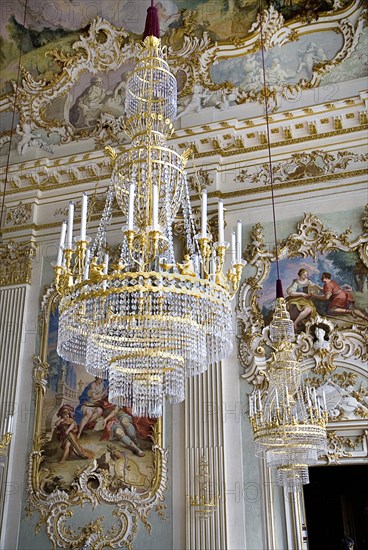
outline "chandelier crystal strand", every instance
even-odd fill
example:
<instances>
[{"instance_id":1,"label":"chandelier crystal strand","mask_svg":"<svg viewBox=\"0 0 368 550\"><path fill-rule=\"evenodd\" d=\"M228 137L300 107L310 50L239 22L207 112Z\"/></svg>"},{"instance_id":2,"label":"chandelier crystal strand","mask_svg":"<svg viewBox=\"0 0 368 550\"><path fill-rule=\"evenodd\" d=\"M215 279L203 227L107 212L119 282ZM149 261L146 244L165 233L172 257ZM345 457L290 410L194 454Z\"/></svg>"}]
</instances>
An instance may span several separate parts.
<instances>
[{"instance_id":1,"label":"chandelier crystal strand","mask_svg":"<svg viewBox=\"0 0 368 550\"><path fill-rule=\"evenodd\" d=\"M199 374L232 351L232 320L231 301L237 291L245 262L239 257L224 275L224 261L219 262L216 273L209 273L209 258L215 253L224 260L224 243L212 244L209 236L195 235L185 171L189 152L180 155L168 146L167 139L172 135L177 103L176 81L165 59L159 38L147 36L142 44L140 61L128 77L126 87L126 132L131 138L131 146L120 154L110 153L114 163L106 204L94 243L88 253L88 240L78 240L75 248L63 248L63 261L55 265L55 284L60 294L58 352L64 359L83 364L89 373L109 380L109 400L117 405L131 407L134 416L160 417L165 397L171 404L184 400L185 377ZM114 196L125 219L119 265L104 263L106 238ZM188 252L180 262L175 258L172 225L180 207L184 216L184 229ZM196 245L205 265L202 273L192 264ZM87 256L90 256L89 269L84 269Z\"/></svg>"},{"instance_id":2,"label":"chandelier crystal strand","mask_svg":"<svg viewBox=\"0 0 368 550\"><path fill-rule=\"evenodd\" d=\"M110 185L108 189L105 203L104 208L96 236L90 249L90 256L92 257L96 256L97 250L100 255L103 254L103 250L106 243L106 229L110 220L112 214L112 210L113 202L115 197L115 193L114 186Z\"/></svg>"}]
</instances>

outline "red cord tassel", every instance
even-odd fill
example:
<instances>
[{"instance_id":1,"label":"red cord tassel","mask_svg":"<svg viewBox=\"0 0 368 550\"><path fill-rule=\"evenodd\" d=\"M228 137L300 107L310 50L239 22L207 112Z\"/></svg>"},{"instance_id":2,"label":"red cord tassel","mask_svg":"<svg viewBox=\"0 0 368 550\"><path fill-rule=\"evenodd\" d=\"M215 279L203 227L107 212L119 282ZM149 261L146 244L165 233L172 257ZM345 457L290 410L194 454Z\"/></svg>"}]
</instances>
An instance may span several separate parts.
<instances>
[{"instance_id":1,"label":"red cord tassel","mask_svg":"<svg viewBox=\"0 0 368 550\"><path fill-rule=\"evenodd\" d=\"M153 0L151 0L151 6L147 10L147 14L144 33L143 36L143 40L148 36L154 36L160 39L160 31L158 14L157 9L153 4Z\"/></svg>"}]
</instances>

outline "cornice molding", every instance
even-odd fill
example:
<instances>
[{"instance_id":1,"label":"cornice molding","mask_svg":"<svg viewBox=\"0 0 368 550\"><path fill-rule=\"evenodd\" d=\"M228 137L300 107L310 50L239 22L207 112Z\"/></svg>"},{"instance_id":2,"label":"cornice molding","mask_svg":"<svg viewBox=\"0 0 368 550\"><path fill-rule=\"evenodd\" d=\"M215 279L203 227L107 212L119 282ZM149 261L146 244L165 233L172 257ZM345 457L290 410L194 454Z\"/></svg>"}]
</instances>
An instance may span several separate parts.
<instances>
[{"instance_id":1,"label":"cornice molding","mask_svg":"<svg viewBox=\"0 0 368 550\"><path fill-rule=\"evenodd\" d=\"M368 175L368 169L363 169L347 171L290 181L277 184L276 192L279 198L283 198L300 194L304 194L321 191L325 195L327 190L347 188L352 187L366 186L366 179L362 180L355 179L362 176ZM250 201L241 201L244 202L249 202L266 200L269 201L269 194L272 188L268 185L255 187L228 192L214 191L208 191L208 200L220 198L226 201L229 207L233 203L231 199L253 197ZM53 228L60 229L60 223L63 217L60 211L57 221L41 224L32 223L6 227L2 229L2 233L11 235L27 231L35 234ZM351 180L355 180L326 187L325 183L344 180ZM102 210L91 216L90 222L99 221ZM121 212L117 210L112 213L113 218L121 217ZM196 194L192 196L192 201L200 201L200 195ZM281 194L280 195L279 190L287 190L290 192ZM80 221L78 217L75 218L76 224ZM303 190L297 191L301 186ZM320 183L321 187L315 187ZM54 217L58 215L54 212Z\"/></svg>"},{"instance_id":2,"label":"cornice molding","mask_svg":"<svg viewBox=\"0 0 368 550\"><path fill-rule=\"evenodd\" d=\"M41 163L39 158L35 163L29 162L11 166L8 177L8 188L5 195L12 195L27 191L38 190L42 191L58 189L68 186L79 186L100 181L108 178L111 172L110 159L106 157L104 151L99 151L97 156L94 150L92 160L88 154L75 155L54 161L46 159ZM201 159L210 158L217 155L221 158L227 158L257 152L267 152L268 148L267 142L259 143L264 133L261 128L257 133L253 132L249 135L249 128L240 130L233 129L233 135L229 135L229 128L218 129L218 122L206 126L206 137L196 140L194 134L189 142L188 136L176 138L174 144L180 149L187 148L189 143L193 150L194 159ZM292 137L292 132L288 134L291 138L270 142L273 150L289 148L294 152L304 151L308 148L307 144L311 142L311 148L319 140L341 136L368 131L368 122L356 126L323 132L318 132L317 129L321 126L318 121L314 122L317 133ZM189 160L188 165L188 173L195 171ZM277 127L271 122L271 134L276 135L273 131ZM5 167L0 172L3 181ZM297 149L297 144L303 144L303 148ZM280 129L285 137L285 128ZM247 144L255 141L255 146ZM304 133L309 131L304 127ZM260 164L263 159L259 158ZM29 185L30 181L34 184Z\"/></svg>"}]
</instances>

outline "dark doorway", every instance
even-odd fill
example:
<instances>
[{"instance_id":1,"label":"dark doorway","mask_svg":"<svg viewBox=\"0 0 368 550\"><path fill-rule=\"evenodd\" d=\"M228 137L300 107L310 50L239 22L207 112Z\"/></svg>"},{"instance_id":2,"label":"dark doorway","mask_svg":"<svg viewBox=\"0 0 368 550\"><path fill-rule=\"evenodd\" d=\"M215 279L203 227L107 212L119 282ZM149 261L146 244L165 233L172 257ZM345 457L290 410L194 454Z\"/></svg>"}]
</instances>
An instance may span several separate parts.
<instances>
[{"instance_id":1,"label":"dark doorway","mask_svg":"<svg viewBox=\"0 0 368 550\"><path fill-rule=\"evenodd\" d=\"M313 467L309 469L310 483L304 487L304 494L309 550L340 550L342 537L351 536L355 542L354 550L368 550L368 465L355 465L353 466L341 466Z\"/></svg>"}]
</instances>

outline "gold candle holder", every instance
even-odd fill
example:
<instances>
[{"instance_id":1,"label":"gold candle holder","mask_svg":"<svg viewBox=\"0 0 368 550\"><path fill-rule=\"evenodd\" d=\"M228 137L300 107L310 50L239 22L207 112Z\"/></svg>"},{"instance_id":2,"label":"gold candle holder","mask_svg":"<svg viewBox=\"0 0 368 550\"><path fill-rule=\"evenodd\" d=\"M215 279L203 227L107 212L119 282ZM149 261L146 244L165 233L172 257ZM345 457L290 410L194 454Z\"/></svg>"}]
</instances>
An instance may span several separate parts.
<instances>
[{"instance_id":1,"label":"gold candle holder","mask_svg":"<svg viewBox=\"0 0 368 550\"><path fill-rule=\"evenodd\" d=\"M229 242L217 242L213 245L216 251L216 266L215 279L215 283L221 286L227 290L229 289L229 285L226 277L223 272L223 268L225 261L225 253L229 246Z\"/></svg>"},{"instance_id":2,"label":"gold candle holder","mask_svg":"<svg viewBox=\"0 0 368 550\"><path fill-rule=\"evenodd\" d=\"M76 249L77 271L77 281L80 282L83 280L84 276L85 264L85 260L87 247L90 241L91 241L90 237L86 237L86 240L76 240Z\"/></svg>"},{"instance_id":3,"label":"gold candle holder","mask_svg":"<svg viewBox=\"0 0 368 550\"><path fill-rule=\"evenodd\" d=\"M134 239L135 241L136 231L133 229L127 229L125 230L124 231L124 235L126 236L128 248L130 253L130 255L132 255L133 247Z\"/></svg>"},{"instance_id":4,"label":"gold candle holder","mask_svg":"<svg viewBox=\"0 0 368 550\"><path fill-rule=\"evenodd\" d=\"M210 244L210 243L212 239L210 236L206 236L196 235L195 239L198 241L201 254L203 263L203 269L205 276L205 278L209 278L209 270L208 266L212 251Z\"/></svg>"},{"instance_id":5,"label":"gold candle holder","mask_svg":"<svg viewBox=\"0 0 368 550\"><path fill-rule=\"evenodd\" d=\"M240 284L242 272L244 267L247 263L243 260L237 260L232 266L228 272L227 277L229 281L230 289L230 295L232 299L235 296Z\"/></svg>"},{"instance_id":6,"label":"gold candle holder","mask_svg":"<svg viewBox=\"0 0 368 550\"><path fill-rule=\"evenodd\" d=\"M69 248L64 250L65 265L64 276L64 285L62 286L69 287L73 286L73 276L71 268L71 262L74 250L72 249L74 248Z\"/></svg>"},{"instance_id":7,"label":"gold candle holder","mask_svg":"<svg viewBox=\"0 0 368 550\"><path fill-rule=\"evenodd\" d=\"M64 269L62 266L58 265L53 265L53 269L55 274L55 288L58 293L61 294L61 277L63 273Z\"/></svg>"},{"instance_id":8,"label":"gold candle holder","mask_svg":"<svg viewBox=\"0 0 368 550\"><path fill-rule=\"evenodd\" d=\"M148 262L150 262L154 260L158 253L159 249L159 244L160 240L163 240L163 236L161 230L159 229L150 229L148 235L149 235L150 251Z\"/></svg>"}]
</instances>

